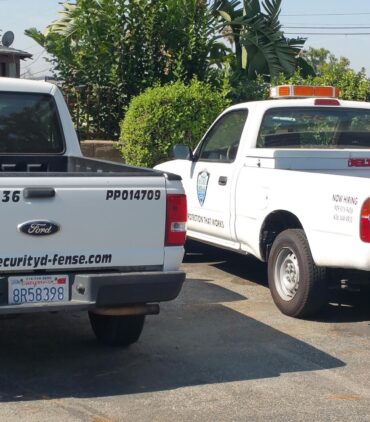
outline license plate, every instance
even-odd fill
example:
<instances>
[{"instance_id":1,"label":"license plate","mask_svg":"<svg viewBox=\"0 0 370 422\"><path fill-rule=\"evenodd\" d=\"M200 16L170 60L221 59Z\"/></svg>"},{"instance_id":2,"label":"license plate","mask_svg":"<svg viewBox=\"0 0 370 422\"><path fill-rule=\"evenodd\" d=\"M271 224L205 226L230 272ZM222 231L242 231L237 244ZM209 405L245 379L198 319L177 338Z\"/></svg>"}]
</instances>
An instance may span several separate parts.
<instances>
[{"instance_id":1,"label":"license plate","mask_svg":"<svg viewBox=\"0 0 370 422\"><path fill-rule=\"evenodd\" d=\"M67 275L44 275L40 276L26 276L8 277L8 303L11 305L18 305L32 303L44 303L67 302L69 298L69 279Z\"/></svg>"}]
</instances>

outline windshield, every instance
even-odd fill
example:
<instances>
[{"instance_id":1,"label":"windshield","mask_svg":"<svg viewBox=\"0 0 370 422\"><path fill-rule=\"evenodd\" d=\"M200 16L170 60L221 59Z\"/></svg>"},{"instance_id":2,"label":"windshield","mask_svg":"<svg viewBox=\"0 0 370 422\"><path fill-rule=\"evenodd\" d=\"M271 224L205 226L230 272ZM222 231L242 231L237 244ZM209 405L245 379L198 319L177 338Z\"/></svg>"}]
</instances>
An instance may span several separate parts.
<instances>
[{"instance_id":1,"label":"windshield","mask_svg":"<svg viewBox=\"0 0 370 422\"><path fill-rule=\"evenodd\" d=\"M64 150L64 143L57 113L53 98L48 95L43 94L13 93L9 92L7 93L0 93L0 153L28 154L29 153L62 153Z\"/></svg>"},{"instance_id":2,"label":"windshield","mask_svg":"<svg viewBox=\"0 0 370 422\"><path fill-rule=\"evenodd\" d=\"M370 148L370 109L362 109L334 107L288 107L286 108L274 108L267 111L263 118L257 143L257 147L264 148Z\"/></svg>"}]
</instances>

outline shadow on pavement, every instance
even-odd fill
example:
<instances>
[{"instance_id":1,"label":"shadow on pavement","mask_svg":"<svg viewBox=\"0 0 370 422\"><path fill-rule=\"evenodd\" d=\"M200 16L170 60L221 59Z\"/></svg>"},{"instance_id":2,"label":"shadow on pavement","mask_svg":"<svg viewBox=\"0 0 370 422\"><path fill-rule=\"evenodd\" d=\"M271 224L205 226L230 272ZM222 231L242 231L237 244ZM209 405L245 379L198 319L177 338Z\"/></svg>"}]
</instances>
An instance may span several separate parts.
<instances>
[{"instance_id":1,"label":"shadow on pavement","mask_svg":"<svg viewBox=\"0 0 370 422\"><path fill-rule=\"evenodd\" d=\"M248 255L243 255L233 252L217 248L207 245L192 241L188 241L187 246L187 252L184 258L184 263L208 263L214 267L233 275L262 285L267 286L267 268L266 264L261 262L252 256Z\"/></svg>"},{"instance_id":2,"label":"shadow on pavement","mask_svg":"<svg viewBox=\"0 0 370 422\"><path fill-rule=\"evenodd\" d=\"M349 291L337 289L334 289L329 292L329 299L330 303L328 305L314 320L321 322L334 323L349 323L366 321L370 321L370 307L369 305L370 297L368 289L356 291Z\"/></svg>"},{"instance_id":3,"label":"shadow on pavement","mask_svg":"<svg viewBox=\"0 0 370 422\"><path fill-rule=\"evenodd\" d=\"M85 313L63 314L36 314L0 321L0 401L7 402L62 398L66 397L89 398L168 390L188 386L250 380L277 377L284 373L320 370L344 366L343 362L305 343L217 302L241 301L245 297L218 286L196 280L188 280L184 287L184 292L177 301L163 305L160 316L148 317L143 334L139 342L128 349L103 348L96 344Z\"/></svg>"},{"instance_id":4,"label":"shadow on pavement","mask_svg":"<svg viewBox=\"0 0 370 422\"><path fill-rule=\"evenodd\" d=\"M187 247L187 253L184 260L185 263L209 263L214 267L232 275L239 277L247 282L253 282L268 288L267 277L267 265L261 262L252 256L241 255L237 253L220 249L193 241L189 241ZM364 287L360 287L357 291L342 289L338 287L329 289L329 301L328 306L313 319L320 322L337 323L349 323L363 321L370 321L370 286Z\"/></svg>"}]
</instances>

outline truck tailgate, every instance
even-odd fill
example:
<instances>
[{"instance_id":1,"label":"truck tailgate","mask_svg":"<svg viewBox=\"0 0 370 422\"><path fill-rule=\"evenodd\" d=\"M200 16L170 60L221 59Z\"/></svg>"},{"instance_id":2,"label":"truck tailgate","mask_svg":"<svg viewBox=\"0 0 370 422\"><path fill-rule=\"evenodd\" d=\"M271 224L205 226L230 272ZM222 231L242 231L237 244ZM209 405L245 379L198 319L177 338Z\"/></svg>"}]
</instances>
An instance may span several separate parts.
<instances>
[{"instance_id":1,"label":"truck tailgate","mask_svg":"<svg viewBox=\"0 0 370 422\"><path fill-rule=\"evenodd\" d=\"M166 204L165 177L111 177L9 177L1 179L0 198L0 228L2 240L0 244L0 272L29 271L55 269L66 270L102 268L152 269L163 265ZM53 224L51 229L48 222Z\"/></svg>"}]
</instances>

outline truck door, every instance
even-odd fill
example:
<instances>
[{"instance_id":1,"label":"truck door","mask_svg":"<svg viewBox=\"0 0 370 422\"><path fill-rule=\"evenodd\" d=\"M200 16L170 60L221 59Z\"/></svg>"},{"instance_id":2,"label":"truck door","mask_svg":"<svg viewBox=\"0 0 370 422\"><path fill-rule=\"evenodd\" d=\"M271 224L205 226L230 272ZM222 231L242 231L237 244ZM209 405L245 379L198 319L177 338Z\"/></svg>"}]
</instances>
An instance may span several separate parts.
<instances>
[{"instance_id":1,"label":"truck door","mask_svg":"<svg viewBox=\"0 0 370 422\"><path fill-rule=\"evenodd\" d=\"M188 222L189 236L194 229L204 240L208 239L226 245L231 238L230 220L232 204L233 175L236 167L234 163L237 157L241 137L247 117L248 112L245 108L228 112L220 117L210 129L195 152L195 157L191 167L190 177L187 181L188 205L189 209Z\"/></svg>"}]
</instances>

